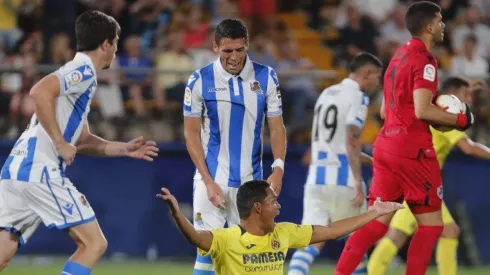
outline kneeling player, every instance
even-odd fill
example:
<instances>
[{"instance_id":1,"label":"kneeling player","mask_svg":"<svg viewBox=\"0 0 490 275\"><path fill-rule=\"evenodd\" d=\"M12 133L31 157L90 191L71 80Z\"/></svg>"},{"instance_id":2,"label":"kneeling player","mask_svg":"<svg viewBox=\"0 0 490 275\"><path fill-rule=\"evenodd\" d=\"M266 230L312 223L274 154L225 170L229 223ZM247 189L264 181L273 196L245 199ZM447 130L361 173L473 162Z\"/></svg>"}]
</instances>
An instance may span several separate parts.
<instances>
[{"instance_id":1,"label":"kneeling player","mask_svg":"<svg viewBox=\"0 0 490 275\"><path fill-rule=\"evenodd\" d=\"M381 275L385 274L387 265L391 262L393 258L404 245L410 236L412 236L417 227L417 221L405 203L405 209L398 211L394 216L390 224L390 228L388 232L378 245L371 256L368 266L369 274ZM439 275L453 275L457 274L457 249L460 230L444 203L442 204L442 217L444 225L443 231L438 243L436 255L436 259ZM458 147L466 154L483 159L490 159L490 149L483 145L478 143L474 143L464 132L455 130L444 132L440 132L434 129L431 129L433 140L433 144L436 151L438 162L442 168L447 157L454 146ZM471 89L470 84L467 80L457 77L449 77L443 84L441 94L452 94L458 97L461 101L471 103L473 90Z\"/></svg>"}]
</instances>

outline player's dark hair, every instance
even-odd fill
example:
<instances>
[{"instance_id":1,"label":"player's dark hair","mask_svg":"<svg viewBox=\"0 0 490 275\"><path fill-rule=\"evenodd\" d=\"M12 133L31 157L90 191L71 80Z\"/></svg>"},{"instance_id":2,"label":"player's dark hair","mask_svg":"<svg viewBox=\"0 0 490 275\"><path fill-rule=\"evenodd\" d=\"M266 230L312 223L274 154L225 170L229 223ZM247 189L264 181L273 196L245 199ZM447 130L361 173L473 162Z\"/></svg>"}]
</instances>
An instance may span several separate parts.
<instances>
[{"instance_id":1,"label":"player's dark hair","mask_svg":"<svg viewBox=\"0 0 490 275\"><path fill-rule=\"evenodd\" d=\"M383 67L383 64L380 59L375 56L375 55L365 52L356 55L351 61L349 65L349 68L351 72L355 72L362 67L366 66L367 65L372 65L381 68Z\"/></svg>"},{"instance_id":2,"label":"player's dark hair","mask_svg":"<svg viewBox=\"0 0 490 275\"><path fill-rule=\"evenodd\" d=\"M77 42L77 52L85 52L95 50L106 40L108 40L110 44L120 33L120 26L114 18L99 11L86 11L79 16L76 21L75 30Z\"/></svg>"},{"instance_id":3,"label":"player's dark hair","mask_svg":"<svg viewBox=\"0 0 490 275\"><path fill-rule=\"evenodd\" d=\"M240 186L237 192L237 196L236 201L239 215L240 219L244 219L249 217L251 213L254 203L259 202L263 202L267 195L266 189L270 187L269 183L263 180L253 180L247 182Z\"/></svg>"},{"instance_id":4,"label":"player's dark hair","mask_svg":"<svg viewBox=\"0 0 490 275\"><path fill-rule=\"evenodd\" d=\"M248 44L248 32L247 28L243 22L237 19L226 19L221 21L216 28L215 36L215 40L216 44L220 45L221 39L225 38L234 39L239 39L243 38Z\"/></svg>"},{"instance_id":5,"label":"player's dark hair","mask_svg":"<svg viewBox=\"0 0 490 275\"><path fill-rule=\"evenodd\" d=\"M420 34L426 25L430 23L434 18L436 13L441 12L441 8L436 4L432 2L428 1L420 1L411 4L408 8L405 15L405 23L407 28L412 36L416 36Z\"/></svg>"},{"instance_id":6,"label":"player's dark hair","mask_svg":"<svg viewBox=\"0 0 490 275\"><path fill-rule=\"evenodd\" d=\"M449 92L453 89L458 89L462 87L470 87L470 81L462 77L454 76L446 79L442 84L440 94L445 94Z\"/></svg>"}]
</instances>

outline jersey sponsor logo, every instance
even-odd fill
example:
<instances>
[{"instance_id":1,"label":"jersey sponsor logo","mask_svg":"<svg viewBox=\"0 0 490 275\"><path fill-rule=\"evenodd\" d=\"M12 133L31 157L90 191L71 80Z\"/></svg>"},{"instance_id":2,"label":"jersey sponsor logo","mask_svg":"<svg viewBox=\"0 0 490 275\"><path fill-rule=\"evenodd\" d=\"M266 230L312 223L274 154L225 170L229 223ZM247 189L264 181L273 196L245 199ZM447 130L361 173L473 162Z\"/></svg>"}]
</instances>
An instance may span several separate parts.
<instances>
[{"instance_id":1,"label":"jersey sponsor logo","mask_svg":"<svg viewBox=\"0 0 490 275\"><path fill-rule=\"evenodd\" d=\"M274 240L271 241L271 245L272 249L277 250L280 248L280 242L274 239Z\"/></svg>"},{"instance_id":2,"label":"jersey sponsor logo","mask_svg":"<svg viewBox=\"0 0 490 275\"><path fill-rule=\"evenodd\" d=\"M187 106L191 106L192 100L192 94L190 89L188 88L185 89L184 104Z\"/></svg>"},{"instance_id":3,"label":"jersey sponsor logo","mask_svg":"<svg viewBox=\"0 0 490 275\"><path fill-rule=\"evenodd\" d=\"M284 252L280 251L278 252L271 252L259 253L243 254L242 260L243 264L263 264L267 263L284 262L285 258L285 256Z\"/></svg>"},{"instance_id":4,"label":"jersey sponsor logo","mask_svg":"<svg viewBox=\"0 0 490 275\"><path fill-rule=\"evenodd\" d=\"M431 64L426 64L424 68L423 78L429 81L433 82L435 81L436 73L435 67Z\"/></svg>"},{"instance_id":5,"label":"jersey sponsor logo","mask_svg":"<svg viewBox=\"0 0 490 275\"><path fill-rule=\"evenodd\" d=\"M213 87L215 88L208 88L208 93L222 92L227 91L227 88L221 87L217 87L219 88Z\"/></svg>"},{"instance_id":6,"label":"jersey sponsor logo","mask_svg":"<svg viewBox=\"0 0 490 275\"><path fill-rule=\"evenodd\" d=\"M250 249L256 246L256 244L249 244L251 245L247 245L246 248L249 249Z\"/></svg>"}]
</instances>

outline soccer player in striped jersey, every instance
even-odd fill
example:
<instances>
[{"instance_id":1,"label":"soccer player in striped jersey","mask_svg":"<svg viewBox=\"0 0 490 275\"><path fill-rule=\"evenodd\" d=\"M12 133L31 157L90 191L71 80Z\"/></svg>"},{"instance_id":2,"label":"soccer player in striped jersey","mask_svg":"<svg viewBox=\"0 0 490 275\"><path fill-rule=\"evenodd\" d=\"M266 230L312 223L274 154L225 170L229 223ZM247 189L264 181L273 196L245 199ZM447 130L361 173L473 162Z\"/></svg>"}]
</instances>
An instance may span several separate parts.
<instances>
[{"instance_id":1,"label":"soccer player in striped jersey","mask_svg":"<svg viewBox=\"0 0 490 275\"><path fill-rule=\"evenodd\" d=\"M353 58L350 64L350 75L339 84L331 86L323 91L316 103L312 131L311 161L308 176L304 190L303 224L321 225L325 226L336 221L358 215L367 208L365 196L365 186L362 179L361 162L361 148L360 139L367 113L369 102L368 93L374 93L379 89L382 70L382 63L378 58L368 53L362 53ZM309 246L304 250L297 250L292 257L289 267L289 275L301 275L308 274L309 269L315 258L324 246L323 241ZM366 263L361 263L358 268L353 274L366 274Z\"/></svg>"},{"instance_id":2,"label":"soccer player in striped jersey","mask_svg":"<svg viewBox=\"0 0 490 275\"><path fill-rule=\"evenodd\" d=\"M267 180L278 195L281 189L286 149L286 136L282 116L281 94L277 75L272 68L254 62L247 56L248 40L248 30L241 21L233 19L225 19L217 26L213 48L220 55L216 61L193 73L188 80L184 100L184 133L188 152L197 169L194 178L194 225L197 230L210 230L238 224L240 221L236 204L237 189L246 181L263 179L262 154L262 136L264 121L266 117L270 132L272 151L275 160L272 166L272 174ZM211 257L197 255L194 271L194 275L203 275L214 274Z\"/></svg>"},{"instance_id":3,"label":"soccer player in striped jersey","mask_svg":"<svg viewBox=\"0 0 490 275\"><path fill-rule=\"evenodd\" d=\"M396 213L390 223L390 227L387 234L378 244L373 252L369 261L368 268L369 274L384 275L388 265L417 229L417 221L405 202L405 208ZM457 251L460 229L454 220L451 214L444 203L442 205L442 217L444 228L438 242L436 253L436 262L439 275L454 275L458 274ZM453 130L445 132L441 132L431 128L433 144L435 149L440 167L442 168L449 154L456 145L466 154L481 159L490 160L490 149L484 145L472 141L464 131ZM473 88L468 80L458 77L450 77L443 82L440 94L451 94L456 96L463 102L471 103L473 99Z\"/></svg>"},{"instance_id":4,"label":"soccer player in striped jersey","mask_svg":"<svg viewBox=\"0 0 490 275\"><path fill-rule=\"evenodd\" d=\"M95 264L105 251L107 244L97 221L93 210L85 197L65 175L65 167L73 163L76 153L100 156L124 156L151 161L158 152L153 141L143 142L141 137L125 143L107 141L90 133L87 120L90 104L97 86L96 76L101 70L109 68L115 56L120 28L114 18L97 11L90 11L80 15L76 22L77 53L74 59L53 73L45 77L32 88L30 92L35 104L35 113L31 119L30 124L15 144L1 171L0 190L0 271L5 268L19 247L26 243L42 221L50 230L55 228L66 231L78 246L77 250L64 266L61 274L80 275L88 275Z\"/></svg>"}]
</instances>

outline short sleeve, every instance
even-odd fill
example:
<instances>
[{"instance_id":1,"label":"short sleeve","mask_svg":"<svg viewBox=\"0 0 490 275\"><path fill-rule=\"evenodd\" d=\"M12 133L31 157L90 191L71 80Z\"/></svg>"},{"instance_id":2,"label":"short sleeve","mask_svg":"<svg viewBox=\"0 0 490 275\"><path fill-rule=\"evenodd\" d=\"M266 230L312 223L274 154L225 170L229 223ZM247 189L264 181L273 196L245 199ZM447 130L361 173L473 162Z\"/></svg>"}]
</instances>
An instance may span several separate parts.
<instances>
[{"instance_id":1,"label":"short sleeve","mask_svg":"<svg viewBox=\"0 0 490 275\"><path fill-rule=\"evenodd\" d=\"M223 250L223 249L226 245L226 243L227 237L230 231L230 229L222 228L218 229L215 229L210 231L213 236L213 238L211 246L209 250L210 251L205 251L199 248L198 249L198 254L201 256L206 256L210 255L213 257L218 257Z\"/></svg>"},{"instance_id":2,"label":"short sleeve","mask_svg":"<svg viewBox=\"0 0 490 275\"><path fill-rule=\"evenodd\" d=\"M280 87L277 75L275 71L271 68L270 67L269 78L268 76L267 95L267 116L269 117L273 117L282 115L282 103Z\"/></svg>"},{"instance_id":3,"label":"short sleeve","mask_svg":"<svg viewBox=\"0 0 490 275\"><path fill-rule=\"evenodd\" d=\"M451 130L453 131L444 132L443 135L446 136L446 137L452 146L456 145L459 141L465 138L467 138L467 134L465 132L456 130Z\"/></svg>"},{"instance_id":4,"label":"short sleeve","mask_svg":"<svg viewBox=\"0 0 490 275\"><path fill-rule=\"evenodd\" d=\"M362 93L361 96L356 96L353 101L349 108L349 110L347 116L347 125L354 125L362 129L364 126L367 115L369 103L369 97L364 93Z\"/></svg>"},{"instance_id":5,"label":"short sleeve","mask_svg":"<svg viewBox=\"0 0 490 275\"><path fill-rule=\"evenodd\" d=\"M53 73L60 81L60 95L77 94L82 94L90 88L95 84L95 76L93 70L87 65L85 64L74 68L71 70L66 68L70 65L66 65Z\"/></svg>"},{"instance_id":6,"label":"short sleeve","mask_svg":"<svg viewBox=\"0 0 490 275\"><path fill-rule=\"evenodd\" d=\"M424 56L420 55L415 57L413 65L413 72L414 90L422 88L431 90L435 96L437 92L437 82L438 76L437 78L438 71L437 64L435 60L432 56Z\"/></svg>"},{"instance_id":7,"label":"short sleeve","mask_svg":"<svg viewBox=\"0 0 490 275\"><path fill-rule=\"evenodd\" d=\"M289 244L289 248L298 249L303 249L307 247L310 243L312 237L313 229L311 225L300 225L292 223L285 222L277 224L280 226L283 233L288 235Z\"/></svg>"},{"instance_id":8,"label":"short sleeve","mask_svg":"<svg viewBox=\"0 0 490 275\"><path fill-rule=\"evenodd\" d=\"M184 99L183 108L183 112L184 116L189 117L201 117L203 108L202 85L201 86L202 80L200 75L196 70L189 78L186 85Z\"/></svg>"}]
</instances>

